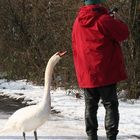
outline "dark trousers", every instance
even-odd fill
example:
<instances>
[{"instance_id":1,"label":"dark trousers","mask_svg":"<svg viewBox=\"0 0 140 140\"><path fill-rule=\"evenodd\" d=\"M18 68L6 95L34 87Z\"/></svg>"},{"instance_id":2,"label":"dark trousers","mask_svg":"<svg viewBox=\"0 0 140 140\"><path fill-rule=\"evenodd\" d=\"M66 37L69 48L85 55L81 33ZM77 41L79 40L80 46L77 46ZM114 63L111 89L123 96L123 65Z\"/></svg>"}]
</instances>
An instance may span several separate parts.
<instances>
[{"instance_id":1,"label":"dark trousers","mask_svg":"<svg viewBox=\"0 0 140 140\"><path fill-rule=\"evenodd\" d=\"M96 88L88 88L84 89L85 101L85 117L86 131L88 136L88 140L98 140L97 133L98 128L97 113L99 100L102 99L102 102L104 106L106 111L105 118L105 127L107 136L107 140L116 140L116 137L118 133L119 116L118 105L118 100L116 90L116 84L114 84L110 85Z\"/></svg>"}]
</instances>

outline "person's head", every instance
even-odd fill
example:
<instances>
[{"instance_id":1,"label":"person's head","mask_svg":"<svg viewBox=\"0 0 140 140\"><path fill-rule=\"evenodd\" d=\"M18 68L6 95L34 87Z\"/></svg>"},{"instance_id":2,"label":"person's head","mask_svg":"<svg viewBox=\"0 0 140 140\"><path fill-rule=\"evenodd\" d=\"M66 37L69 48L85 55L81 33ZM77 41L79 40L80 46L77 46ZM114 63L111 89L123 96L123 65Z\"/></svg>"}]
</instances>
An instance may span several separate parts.
<instances>
[{"instance_id":1,"label":"person's head","mask_svg":"<svg viewBox=\"0 0 140 140\"><path fill-rule=\"evenodd\" d=\"M84 0L85 5L90 5L99 4L103 2L106 2L108 0Z\"/></svg>"}]
</instances>

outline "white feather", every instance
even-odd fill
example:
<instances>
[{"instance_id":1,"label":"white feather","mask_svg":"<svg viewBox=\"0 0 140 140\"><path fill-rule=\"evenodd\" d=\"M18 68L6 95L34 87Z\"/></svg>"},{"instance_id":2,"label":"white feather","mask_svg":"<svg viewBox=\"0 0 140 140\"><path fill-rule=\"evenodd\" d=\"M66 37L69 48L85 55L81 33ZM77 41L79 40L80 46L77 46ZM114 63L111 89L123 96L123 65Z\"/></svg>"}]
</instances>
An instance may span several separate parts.
<instances>
[{"instance_id":1,"label":"white feather","mask_svg":"<svg viewBox=\"0 0 140 140\"><path fill-rule=\"evenodd\" d=\"M20 109L15 112L8 120L5 126L0 132L1 133L5 133L13 131L19 131L23 132L36 131L36 129L46 122L50 113L51 109L51 102L50 91L50 87L53 70L54 67L61 58L58 54L59 53L56 53L50 58L45 71L45 80L44 95L42 101L36 105L28 106Z\"/></svg>"}]
</instances>

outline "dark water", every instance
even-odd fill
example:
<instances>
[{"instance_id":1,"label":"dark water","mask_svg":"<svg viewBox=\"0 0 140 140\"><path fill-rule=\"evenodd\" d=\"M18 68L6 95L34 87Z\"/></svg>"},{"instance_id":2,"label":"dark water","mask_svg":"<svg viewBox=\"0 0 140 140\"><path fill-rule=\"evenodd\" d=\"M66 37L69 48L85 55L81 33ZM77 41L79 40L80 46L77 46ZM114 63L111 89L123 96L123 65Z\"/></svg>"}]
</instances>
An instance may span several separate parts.
<instances>
[{"instance_id":1,"label":"dark water","mask_svg":"<svg viewBox=\"0 0 140 140\"><path fill-rule=\"evenodd\" d=\"M3 118L12 114L17 110L26 106L28 106L28 103L33 101L29 99L28 101L27 98L25 102L23 95L22 97L23 94L18 93L20 94L18 94L19 96L18 98L14 98L7 96L9 95L5 95L2 93L0 93L0 115L1 113L0 118ZM52 114L57 114L61 112L59 111L55 110L52 106L51 113ZM32 105L34 104L29 104Z\"/></svg>"},{"instance_id":2,"label":"dark water","mask_svg":"<svg viewBox=\"0 0 140 140\"><path fill-rule=\"evenodd\" d=\"M29 105L25 102L23 97L20 98L20 96L18 99L12 98L7 95L5 95L2 93L0 93L0 113L2 114L6 113L5 114L9 115L16 111L17 110L23 107L27 106ZM1 115L0 117L1 119Z\"/></svg>"}]
</instances>

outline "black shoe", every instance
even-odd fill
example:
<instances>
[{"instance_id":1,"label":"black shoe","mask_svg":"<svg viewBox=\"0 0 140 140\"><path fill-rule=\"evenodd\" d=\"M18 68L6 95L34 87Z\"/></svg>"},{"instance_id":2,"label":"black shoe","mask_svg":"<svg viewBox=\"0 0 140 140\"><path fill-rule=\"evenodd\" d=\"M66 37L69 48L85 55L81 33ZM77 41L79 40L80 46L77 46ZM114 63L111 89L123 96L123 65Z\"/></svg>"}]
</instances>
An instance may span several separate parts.
<instances>
[{"instance_id":1,"label":"black shoe","mask_svg":"<svg viewBox=\"0 0 140 140\"><path fill-rule=\"evenodd\" d=\"M98 140L98 139L97 135L93 135L95 136L88 136L88 140Z\"/></svg>"},{"instance_id":2,"label":"black shoe","mask_svg":"<svg viewBox=\"0 0 140 140\"><path fill-rule=\"evenodd\" d=\"M116 140L117 139L116 136L110 136L112 137L107 137L107 140Z\"/></svg>"}]
</instances>

